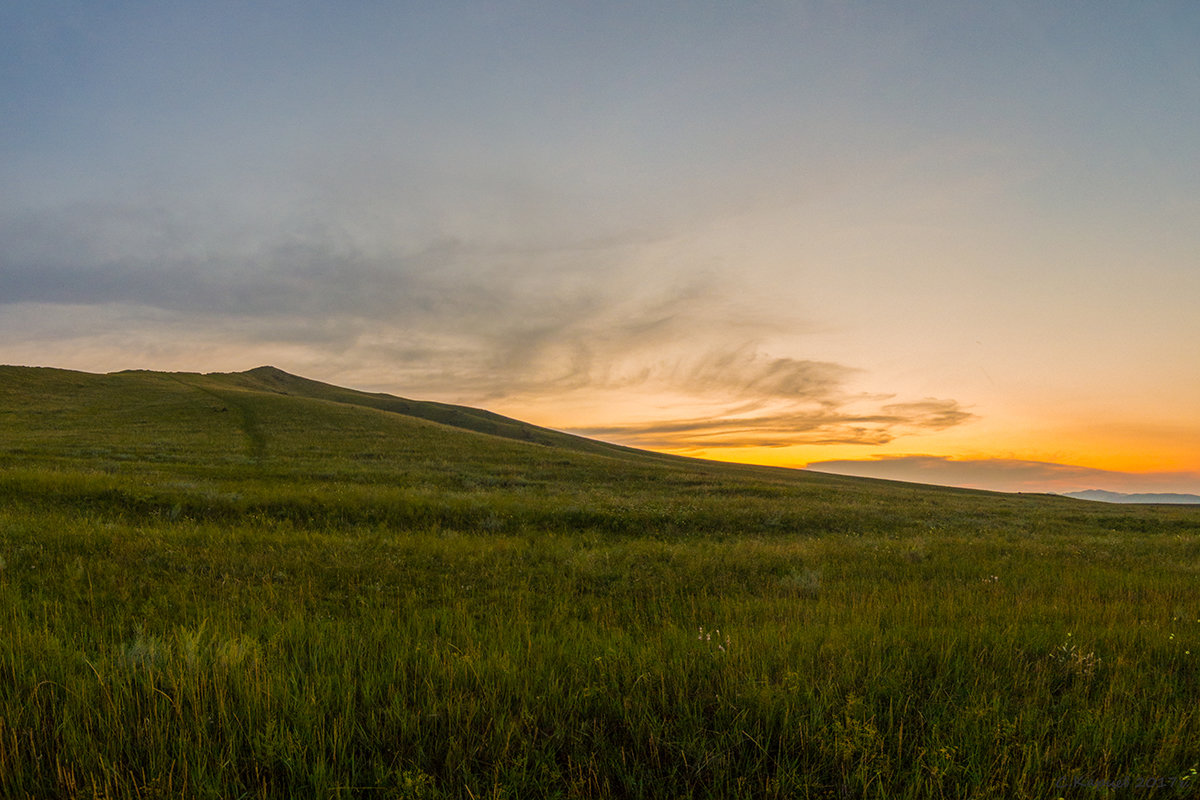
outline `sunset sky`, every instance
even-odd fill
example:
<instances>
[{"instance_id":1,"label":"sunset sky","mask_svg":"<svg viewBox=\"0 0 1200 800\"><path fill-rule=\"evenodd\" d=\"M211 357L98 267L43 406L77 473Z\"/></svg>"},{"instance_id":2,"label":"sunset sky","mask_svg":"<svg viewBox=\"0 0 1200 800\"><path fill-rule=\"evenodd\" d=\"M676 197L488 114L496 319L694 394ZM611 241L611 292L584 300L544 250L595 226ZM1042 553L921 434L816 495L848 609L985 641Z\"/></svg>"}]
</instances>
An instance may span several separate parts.
<instances>
[{"instance_id":1,"label":"sunset sky","mask_svg":"<svg viewBox=\"0 0 1200 800\"><path fill-rule=\"evenodd\" d=\"M266 364L337 385L477 406L557 429L679 454L1013 491L1200 491L1200 2L1129 3L957 2L70 2L18 0L0 5L0 362L105 372L130 368L229 372Z\"/></svg>"}]
</instances>

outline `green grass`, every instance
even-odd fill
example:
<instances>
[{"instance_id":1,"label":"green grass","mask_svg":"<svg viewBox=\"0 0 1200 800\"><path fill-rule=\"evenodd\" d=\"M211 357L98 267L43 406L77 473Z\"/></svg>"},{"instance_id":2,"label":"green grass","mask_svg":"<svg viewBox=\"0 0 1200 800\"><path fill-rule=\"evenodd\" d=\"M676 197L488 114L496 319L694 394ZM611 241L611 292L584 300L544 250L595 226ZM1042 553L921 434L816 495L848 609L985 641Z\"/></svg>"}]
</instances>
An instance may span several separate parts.
<instances>
[{"instance_id":1,"label":"green grass","mask_svg":"<svg viewBox=\"0 0 1200 800\"><path fill-rule=\"evenodd\" d=\"M0 797L365 797L369 798L716 797L1016 797L1195 796L1200 759L1200 508L1115 507L1044 496L1000 495L684 460L590 442L473 410L355 393L262 369L238 375L86 374L0 367ZM1129 776L1129 789L1098 787Z\"/></svg>"}]
</instances>

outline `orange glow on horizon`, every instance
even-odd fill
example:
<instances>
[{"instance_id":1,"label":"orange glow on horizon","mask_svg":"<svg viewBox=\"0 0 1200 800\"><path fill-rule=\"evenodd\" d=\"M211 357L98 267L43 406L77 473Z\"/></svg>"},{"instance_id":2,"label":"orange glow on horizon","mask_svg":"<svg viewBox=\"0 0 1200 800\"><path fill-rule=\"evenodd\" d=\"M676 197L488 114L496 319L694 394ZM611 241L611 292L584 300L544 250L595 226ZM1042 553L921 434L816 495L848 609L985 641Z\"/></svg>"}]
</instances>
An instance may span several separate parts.
<instances>
[{"instance_id":1,"label":"orange glow on horizon","mask_svg":"<svg viewBox=\"0 0 1200 800\"><path fill-rule=\"evenodd\" d=\"M890 457L917 455L940 457L952 462L1024 462L1054 464L1135 475L1151 475L1170 472L1200 473L1200 463L1195 450L1153 451L1146 448L1131 448L1121 451L1107 449L1102 446L1085 447L1081 441L1055 448L1038 449L1025 452L978 447L947 452L916 439L904 442L904 447L891 446L875 448L858 445L802 445L778 447L731 447L721 448L671 447L657 446L644 448L652 451L722 462L790 468L804 468L811 464L832 461L854 461L869 462Z\"/></svg>"},{"instance_id":2,"label":"orange glow on horizon","mask_svg":"<svg viewBox=\"0 0 1200 800\"><path fill-rule=\"evenodd\" d=\"M648 450L716 461L801 469L816 462L841 461L870 462L889 458L922 456L942 459L952 463L1032 463L1067 466L1129 475L1200 474L1200 436L1185 425L1164 422L1154 425L1107 422L1061 424L1062 420L1029 413L1023 416L984 412L974 419L939 430L903 432L879 444L848 442L812 443L813 432L755 428L753 418L735 427L704 430L682 426L623 431L621 420L646 421L646 412L667 420L683 418L720 422L723 417L712 409L688 408L685 402L638 403L646 398L621 397L619 402L556 407L553 421L545 421L546 409L541 403L502 409L503 413L560 430L576 431L588 437ZM599 419L612 421L609 429L587 429ZM767 444L754 444L754 440L774 440Z\"/></svg>"}]
</instances>

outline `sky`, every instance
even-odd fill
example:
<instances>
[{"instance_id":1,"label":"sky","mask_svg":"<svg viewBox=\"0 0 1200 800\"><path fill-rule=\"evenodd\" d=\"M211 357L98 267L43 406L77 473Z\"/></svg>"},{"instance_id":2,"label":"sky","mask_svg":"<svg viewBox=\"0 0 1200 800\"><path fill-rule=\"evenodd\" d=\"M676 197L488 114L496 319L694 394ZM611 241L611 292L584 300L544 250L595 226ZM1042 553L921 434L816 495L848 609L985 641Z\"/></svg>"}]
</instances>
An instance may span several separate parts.
<instances>
[{"instance_id":1,"label":"sky","mask_svg":"<svg viewBox=\"0 0 1200 800\"><path fill-rule=\"evenodd\" d=\"M1193 2L526 2L161 2L14 0L0 9L0 362L105 372L126 369L237 371L265 364L338 385L478 407L609 441L686 455L1008 491L1200 492L1200 5Z\"/></svg>"}]
</instances>

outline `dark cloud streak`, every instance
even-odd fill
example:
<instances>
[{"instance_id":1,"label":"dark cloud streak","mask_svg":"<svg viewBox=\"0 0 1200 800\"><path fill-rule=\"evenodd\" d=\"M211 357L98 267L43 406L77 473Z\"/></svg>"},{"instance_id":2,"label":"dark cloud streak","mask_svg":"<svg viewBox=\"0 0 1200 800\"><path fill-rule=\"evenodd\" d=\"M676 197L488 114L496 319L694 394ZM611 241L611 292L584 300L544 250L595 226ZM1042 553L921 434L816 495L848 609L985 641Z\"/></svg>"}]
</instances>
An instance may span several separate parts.
<instances>
[{"instance_id":1,"label":"dark cloud streak","mask_svg":"<svg viewBox=\"0 0 1200 800\"><path fill-rule=\"evenodd\" d=\"M647 244L644 236L584 238L576 244L531 240L526 243L428 234L408 241L406 246L379 247L330 221L306 226L294 220L267 233L248 234L232 219L219 216L188 221L161 208L90 202L48 211L0 214L0 307L22 304L141 308L161 322L163 312L173 315L179 326L259 327L263 338L314 344L312 330L321 331L333 349L365 347L383 361L411 362L411 352L437 352L441 376L434 381L428 369L419 370L430 389L486 399L518 391L547 391L632 378L612 376L613 353L651 349L678 336L718 295L704 275L668 276L651 283L630 263L629 252Z\"/></svg>"},{"instance_id":2,"label":"dark cloud streak","mask_svg":"<svg viewBox=\"0 0 1200 800\"><path fill-rule=\"evenodd\" d=\"M919 403L895 404L883 407L880 413L866 414L857 413L832 401L820 402L822 398L814 397L816 408L755 416L721 416L709 419L695 418L600 427L578 428L571 431L582 435L613 439L630 445L679 449L706 449L756 447L774 448L803 444L833 444L884 445L905 434L942 429L969 421L973 416L954 401L927 400Z\"/></svg>"}]
</instances>

